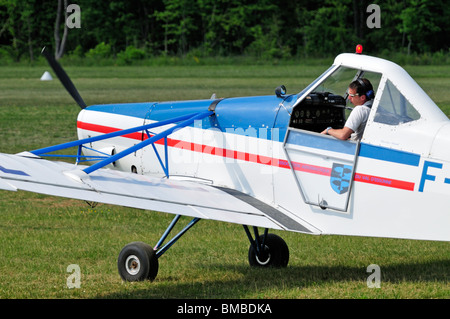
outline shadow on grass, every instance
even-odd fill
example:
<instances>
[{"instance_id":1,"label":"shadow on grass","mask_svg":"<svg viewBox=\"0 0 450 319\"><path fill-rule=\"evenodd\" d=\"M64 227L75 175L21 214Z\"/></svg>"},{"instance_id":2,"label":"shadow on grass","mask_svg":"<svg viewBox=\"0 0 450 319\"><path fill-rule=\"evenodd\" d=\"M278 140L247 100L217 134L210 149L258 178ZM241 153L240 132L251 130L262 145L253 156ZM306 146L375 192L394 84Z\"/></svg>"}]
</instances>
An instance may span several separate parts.
<instances>
[{"instance_id":1,"label":"shadow on grass","mask_svg":"<svg viewBox=\"0 0 450 319\"><path fill-rule=\"evenodd\" d=\"M192 299L199 298L206 299L211 298L226 299L255 298L297 298L295 293L307 288L324 289L324 294L324 298L330 298L330 296L325 295L325 291L331 285L339 286L336 290L336 296L331 298L339 298L338 289L344 289L353 290L358 288L367 289L367 278L373 272L367 272L366 267L332 266L289 266L283 269L271 268L266 269L252 268L244 265L234 266L208 264L201 266L205 272L216 272L220 273L217 280L206 280L193 276L190 280L185 278L179 279L171 277L157 278L155 282L146 282L144 286L139 283L132 292L128 291L123 293L119 292L99 297L116 299L131 298L135 299L146 298L155 298ZM435 284L438 290L448 290L450 260L440 260L419 264L398 264L381 266L381 284L398 284L400 290L403 283L416 283ZM319 291L317 298L322 298ZM131 285L135 283L126 283Z\"/></svg>"}]
</instances>

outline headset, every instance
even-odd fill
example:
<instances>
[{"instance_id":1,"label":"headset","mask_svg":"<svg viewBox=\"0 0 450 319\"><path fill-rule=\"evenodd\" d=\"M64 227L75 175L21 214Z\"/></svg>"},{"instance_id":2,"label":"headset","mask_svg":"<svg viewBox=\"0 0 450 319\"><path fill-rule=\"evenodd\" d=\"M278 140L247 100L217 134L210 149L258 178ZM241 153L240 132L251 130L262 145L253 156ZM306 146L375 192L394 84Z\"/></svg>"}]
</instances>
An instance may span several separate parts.
<instances>
[{"instance_id":1,"label":"headset","mask_svg":"<svg viewBox=\"0 0 450 319\"><path fill-rule=\"evenodd\" d=\"M369 90L365 83L364 82L361 78L358 78L357 80L361 85L364 91L366 96L367 96L368 100L370 100L374 98L374 92L373 90Z\"/></svg>"}]
</instances>

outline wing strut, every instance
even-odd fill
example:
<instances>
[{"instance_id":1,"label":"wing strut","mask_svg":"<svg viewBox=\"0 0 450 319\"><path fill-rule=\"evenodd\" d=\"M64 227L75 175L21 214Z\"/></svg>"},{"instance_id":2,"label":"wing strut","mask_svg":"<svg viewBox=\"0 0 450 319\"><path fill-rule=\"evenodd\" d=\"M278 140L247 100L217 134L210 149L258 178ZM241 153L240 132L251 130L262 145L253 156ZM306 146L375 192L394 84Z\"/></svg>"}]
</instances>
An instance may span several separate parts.
<instances>
[{"instance_id":1,"label":"wing strut","mask_svg":"<svg viewBox=\"0 0 450 319\"><path fill-rule=\"evenodd\" d=\"M111 156L106 156L90 157L90 159L99 159L102 160L88 167L83 170L87 175L130 154L151 144L154 146L154 143L161 139L165 139L166 157L167 161L167 136L174 132L176 130L183 128L192 124L195 120L199 120L214 114L214 111L204 111L206 112L201 112L182 116L128 129L121 130L114 132L79 140L61 144L40 149L29 152L37 156L75 157L79 163L81 157L86 158L84 155L81 155L81 149L84 144L90 143L115 137L121 136L140 131L146 131L149 138L121 152ZM78 150L77 155L53 155L48 153L57 151L78 146ZM148 130L153 128L175 123L181 122L151 137ZM160 163L168 177L168 171L167 162L165 168L158 154L157 153Z\"/></svg>"},{"instance_id":2,"label":"wing strut","mask_svg":"<svg viewBox=\"0 0 450 319\"><path fill-rule=\"evenodd\" d=\"M194 218L176 235L167 243L162 247L160 247L164 242L167 237L177 223L181 216L182 215L176 215L169 226L164 233L154 248L153 248L156 253L156 257L158 258L163 254L179 239L191 228L201 219L197 217Z\"/></svg>"}]
</instances>

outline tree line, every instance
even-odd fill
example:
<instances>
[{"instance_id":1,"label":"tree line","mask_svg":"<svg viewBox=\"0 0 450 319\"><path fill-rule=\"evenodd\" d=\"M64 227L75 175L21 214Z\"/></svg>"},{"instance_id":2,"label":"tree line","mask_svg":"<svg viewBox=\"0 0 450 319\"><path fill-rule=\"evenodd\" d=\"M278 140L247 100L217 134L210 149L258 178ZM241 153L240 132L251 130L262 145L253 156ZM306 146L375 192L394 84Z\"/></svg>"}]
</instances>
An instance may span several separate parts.
<instances>
[{"instance_id":1,"label":"tree line","mask_svg":"<svg viewBox=\"0 0 450 319\"><path fill-rule=\"evenodd\" d=\"M442 0L387 0L383 1L361 0L209 0L115 0L109 1L85 0L0 0L0 60L9 59L15 61L35 59L43 46L60 49L60 55L111 57L120 57L126 60L140 59L150 56L183 56L187 54L198 56L228 56L245 55L263 59L302 57L327 57L353 50L357 43L361 43L370 54L393 52L414 53L449 53L449 41L445 31L450 30L450 7ZM66 22L69 14L65 8L70 4L77 4L80 10L79 21L79 27L69 29ZM379 12L367 10L370 4L378 4ZM379 25L375 27L370 22L378 18Z\"/></svg>"}]
</instances>

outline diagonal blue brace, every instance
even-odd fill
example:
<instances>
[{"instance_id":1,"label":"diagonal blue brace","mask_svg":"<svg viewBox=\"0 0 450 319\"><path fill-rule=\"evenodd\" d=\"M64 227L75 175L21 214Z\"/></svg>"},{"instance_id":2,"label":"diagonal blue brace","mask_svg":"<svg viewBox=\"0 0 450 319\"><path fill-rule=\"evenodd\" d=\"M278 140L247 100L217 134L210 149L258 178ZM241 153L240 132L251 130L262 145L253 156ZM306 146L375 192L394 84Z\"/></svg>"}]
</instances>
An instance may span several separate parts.
<instances>
[{"instance_id":1,"label":"diagonal blue brace","mask_svg":"<svg viewBox=\"0 0 450 319\"><path fill-rule=\"evenodd\" d=\"M167 143L167 136L174 132L174 131L185 127L191 124L196 120L199 120L214 114L213 110L203 112L185 115L133 128L121 130L114 132L84 139L61 144L31 151L30 153L39 156L54 156L48 154L48 153L78 146L79 148L76 157L78 162L81 157L86 157L81 155L81 147L85 144L120 136L140 131L147 131L150 129L179 122L182 122L164 131L117 154L105 158L100 156L90 158L93 159L103 159L103 160L85 169L84 172L88 174L118 160L144 147L154 143L164 138L166 161L166 166L162 165L162 161L157 154L159 160L167 176L168 176ZM61 155L65 157L75 157L70 155Z\"/></svg>"},{"instance_id":2,"label":"diagonal blue brace","mask_svg":"<svg viewBox=\"0 0 450 319\"><path fill-rule=\"evenodd\" d=\"M65 143L57 145L51 146L36 150L31 151L29 152L38 156L43 155L48 153L65 149L85 144L107 139L141 131L178 122L187 120L196 115L204 113L196 113L194 114L190 114L153 123L149 124L128 129L121 130L114 132L92 137L88 138ZM212 112L208 112L209 114L205 115L205 117L212 114Z\"/></svg>"},{"instance_id":3,"label":"diagonal blue brace","mask_svg":"<svg viewBox=\"0 0 450 319\"><path fill-rule=\"evenodd\" d=\"M183 128L190 125L196 120L202 119L211 115L215 113L211 111L207 111L205 112L197 113L186 120L164 131L125 150L112 156L89 167L83 170L85 173L89 174L99 169L120 159L130 154L135 152L140 149L156 142L161 139L166 137L172 133L176 130Z\"/></svg>"}]
</instances>

